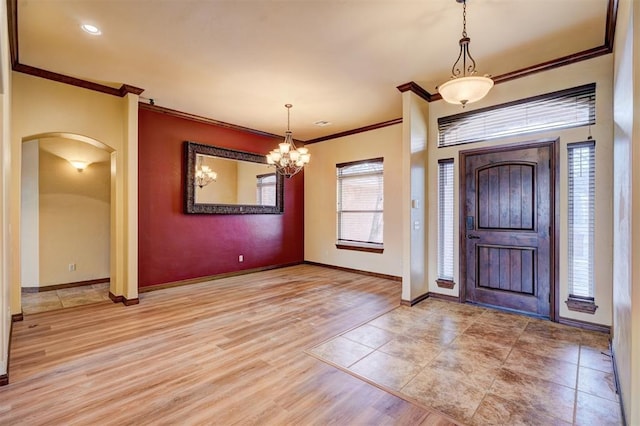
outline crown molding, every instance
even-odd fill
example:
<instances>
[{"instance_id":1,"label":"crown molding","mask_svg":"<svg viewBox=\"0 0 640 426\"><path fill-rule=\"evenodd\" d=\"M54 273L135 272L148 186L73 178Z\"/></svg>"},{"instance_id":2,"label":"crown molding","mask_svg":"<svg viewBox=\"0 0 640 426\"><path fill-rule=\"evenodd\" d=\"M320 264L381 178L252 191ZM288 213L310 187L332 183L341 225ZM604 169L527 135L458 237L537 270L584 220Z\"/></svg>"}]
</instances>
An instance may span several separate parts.
<instances>
[{"instance_id":1,"label":"crown molding","mask_svg":"<svg viewBox=\"0 0 640 426\"><path fill-rule=\"evenodd\" d=\"M387 121L366 126L354 129L333 134L305 141L305 145L321 142L332 139L348 136L356 134L382 128L393 125L398 124L403 122L402 118L399 118Z\"/></svg>"}]
</instances>

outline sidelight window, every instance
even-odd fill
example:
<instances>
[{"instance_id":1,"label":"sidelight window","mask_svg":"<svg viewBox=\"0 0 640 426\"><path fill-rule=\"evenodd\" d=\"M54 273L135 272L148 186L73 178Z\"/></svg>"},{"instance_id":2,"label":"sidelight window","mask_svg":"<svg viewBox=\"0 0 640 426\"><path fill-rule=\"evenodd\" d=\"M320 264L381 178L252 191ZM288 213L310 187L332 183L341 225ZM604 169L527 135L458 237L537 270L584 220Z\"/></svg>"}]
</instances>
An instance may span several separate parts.
<instances>
[{"instance_id":1,"label":"sidelight window","mask_svg":"<svg viewBox=\"0 0 640 426\"><path fill-rule=\"evenodd\" d=\"M384 187L383 174L383 158L376 158L367 160L336 164L337 182L337 248L378 252L382 252L383 244L383 206L384 202L383 191Z\"/></svg>"},{"instance_id":2,"label":"sidelight window","mask_svg":"<svg viewBox=\"0 0 640 426\"><path fill-rule=\"evenodd\" d=\"M594 276L593 272L594 258L595 198L595 141L581 143L569 144L568 149L568 261L569 300L566 302L570 309L593 313L597 307L593 304L594 300Z\"/></svg>"},{"instance_id":3,"label":"sidelight window","mask_svg":"<svg viewBox=\"0 0 640 426\"><path fill-rule=\"evenodd\" d=\"M453 281L454 256L454 164L453 159L448 159L444 160L440 160L438 166L439 170L438 175L438 281Z\"/></svg>"}]
</instances>

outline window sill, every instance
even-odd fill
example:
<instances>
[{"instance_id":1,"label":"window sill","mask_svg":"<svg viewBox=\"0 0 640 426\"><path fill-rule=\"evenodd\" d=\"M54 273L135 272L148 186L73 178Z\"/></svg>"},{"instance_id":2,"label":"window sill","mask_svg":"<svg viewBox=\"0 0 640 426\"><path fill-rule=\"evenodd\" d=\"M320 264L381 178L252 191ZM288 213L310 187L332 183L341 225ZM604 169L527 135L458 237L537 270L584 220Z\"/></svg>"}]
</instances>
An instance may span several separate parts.
<instances>
[{"instance_id":1,"label":"window sill","mask_svg":"<svg viewBox=\"0 0 640 426\"><path fill-rule=\"evenodd\" d=\"M585 299L573 297L570 296L565 302L569 310L574 311L590 314L594 314L598 307L595 303L593 299Z\"/></svg>"},{"instance_id":2,"label":"window sill","mask_svg":"<svg viewBox=\"0 0 640 426\"><path fill-rule=\"evenodd\" d=\"M337 249L349 250L366 252L373 253L382 254L384 250L383 246L377 244L355 243L342 241L338 241L336 244Z\"/></svg>"},{"instance_id":3,"label":"window sill","mask_svg":"<svg viewBox=\"0 0 640 426\"><path fill-rule=\"evenodd\" d=\"M455 282L454 282L451 280L442 279L438 279L437 278L436 283L439 288L453 289L455 286Z\"/></svg>"}]
</instances>

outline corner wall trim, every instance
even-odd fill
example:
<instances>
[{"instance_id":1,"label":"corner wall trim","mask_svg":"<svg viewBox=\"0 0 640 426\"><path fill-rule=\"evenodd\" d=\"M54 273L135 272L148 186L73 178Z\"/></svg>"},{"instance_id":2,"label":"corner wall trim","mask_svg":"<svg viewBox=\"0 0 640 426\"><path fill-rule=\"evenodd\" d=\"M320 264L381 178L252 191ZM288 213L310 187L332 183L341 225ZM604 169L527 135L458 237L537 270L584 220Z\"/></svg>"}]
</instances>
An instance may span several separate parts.
<instances>
[{"instance_id":1,"label":"corner wall trim","mask_svg":"<svg viewBox=\"0 0 640 426\"><path fill-rule=\"evenodd\" d=\"M114 303L119 303L123 302L124 298L124 297L120 295L118 296L114 295L113 293L109 292L109 297L113 302Z\"/></svg>"},{"instance_id":2,"label":"corner wall trim","mask_svg":"<svg viewBox=\"0 0 640 426\"><path fill-rule=\"evenodd\" d=\"M123 301L122 302L124 306L130 306L139 304L139 298L128 299L123 297Z\"/></svg>"},{"instance_id":3,"label":"corner wall trim","mask_svg":"<svg viewBox=\"0 0 640 426\"><path fill-rule=\"evenodd\" d=\"M60 284L47 286L35 287L22 287L22 293L36 293L76 287L92 285L94 284L109 283L111 278L104 278L73 282Z\"/></svg>"},{"instance_id":4,"label":"corner wall trim","mask_svg":"<svg viewBox=\"0 0 640 426\"><path fill-rule=\"evenodd\" d=\"M373 272L343 267L305 260L304 263L305 264L333 269L348 272L380 278L400 282L402 281L402 277Z\"/></svg>"},{"instance_id":5,"label":"corner wall trim","mask_svg":"<svg viewBox=\"0 0 640 426\"><path fill-rule=\"evenodd\" d=\"M559 317L558 323L571 326L591 331L601 332L607 334L611 334L611 327L609 326L598 324L588 322L579 320L562 317Z\"/></svg>"},{"instance_id":6,"label":"corner wall trim","mask_svg":"<svg viewBox=\"0 0 640 426\"><path fill-rule=\"evenodd\" d=\"M24 319L23 313L21 311L20 313L12 315L11 320L12 323L15 322L23 321Z\"/></svg>"},{"instance_id":7,"label":"corner wall trim","mask_svg":"<svg viewBox=\"0 0 640 426\"><path fill-rule=\"evenodd\" d=\"M621 412L622 420L622 424L625 425L627 424L626 419L623 400L619 379L619 375L617 366L615 353L613 349L613 343L609 342L610 351L612 360L613 367L614 377L616 392L619 397L619 401Z\"/></svg>"},{"instance_id":8,"label":"corner wall trim","mask_svg":"<svg viewBox=\"0 0 640 426\"><path fill-rule=\"evenodd\" d=\"M406 300L402 299L401 301L401 305L404 306L409 306L409 307L413 306L422 301L430 297L430 294L431 293L427 292L411 300Z\"/></svg>"},{"instance_id":9,"label":"corner wall trim","mask_svg":"<svg viewBox=\"0 0 640 426\"><path fill-rule=\"evenodd\" d=\"M439 293L430 292L428 297L436 299L443 300L454 303L463 303L465 302L461 302L459 298L455 296L452 296Z\"/></svg>"}]
</instances>

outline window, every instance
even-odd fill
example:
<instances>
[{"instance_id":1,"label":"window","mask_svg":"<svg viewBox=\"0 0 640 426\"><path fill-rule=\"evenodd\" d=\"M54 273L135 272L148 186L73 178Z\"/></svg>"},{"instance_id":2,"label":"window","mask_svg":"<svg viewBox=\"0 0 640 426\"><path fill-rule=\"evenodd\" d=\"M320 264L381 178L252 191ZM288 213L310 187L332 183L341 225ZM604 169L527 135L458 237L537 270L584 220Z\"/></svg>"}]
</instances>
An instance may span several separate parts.
<instances>
[{"instance_id":1,"label":"window","mask_svg":"<svg viewBox=\"0 0 640 426\"><path fill-rule=\"evenodd\" d=\"M275 205L276 203L275 197L276 197L276 173L270 173L256 176L257 182L257 187L256 200L258 205Z\"/></svg>"},{"instance_id":2,"label":"window","mask_svg":"<svg viewBox=\"0 0 640 426\"><path fill-rule=\"evenodd\" d=\"M595 200L595 144L592 140L588 142L568 145L568 240L568 260L569 300L567 304L570 309L593 313L597 307L593 304L594 300L594 282L593 275L594 253L594 222Z\"/></svg>"},{"instance_id":3,"label":"window","mask_svg":"<svg viewBox=\"0 0 640 426\"><path fill-rule=\"evenodd\" d=\"M454 164L453 159L439 160L438 185L438 277L437 284L441 287L453 288L453 273L454 263L453 259L454 251Z\"/></svg>"},{"instance_id":4,"label":"window","mask_svg":"<svg viewBox=\"0 0 640 426\"><path fill-rule=\"evenodd\" d=\"M561 129L595 124L595 82L586 85L494 106L454 115L437 119L439 133L438 146L441 147L475 142L554 129Z\"/></svg>"},{"instance_id":5,"label":"window","mask_svg":"<svg viewBox=\"0 0 640 426\"><path fill-rule=\"evenodd\" d=\"M383 242L383 158L377 158L368 160L346 163L336 165L337 177L337 218L338 242L336 246L339 248L368 251L382 253Z\"/></svg>"}]
</instances>

